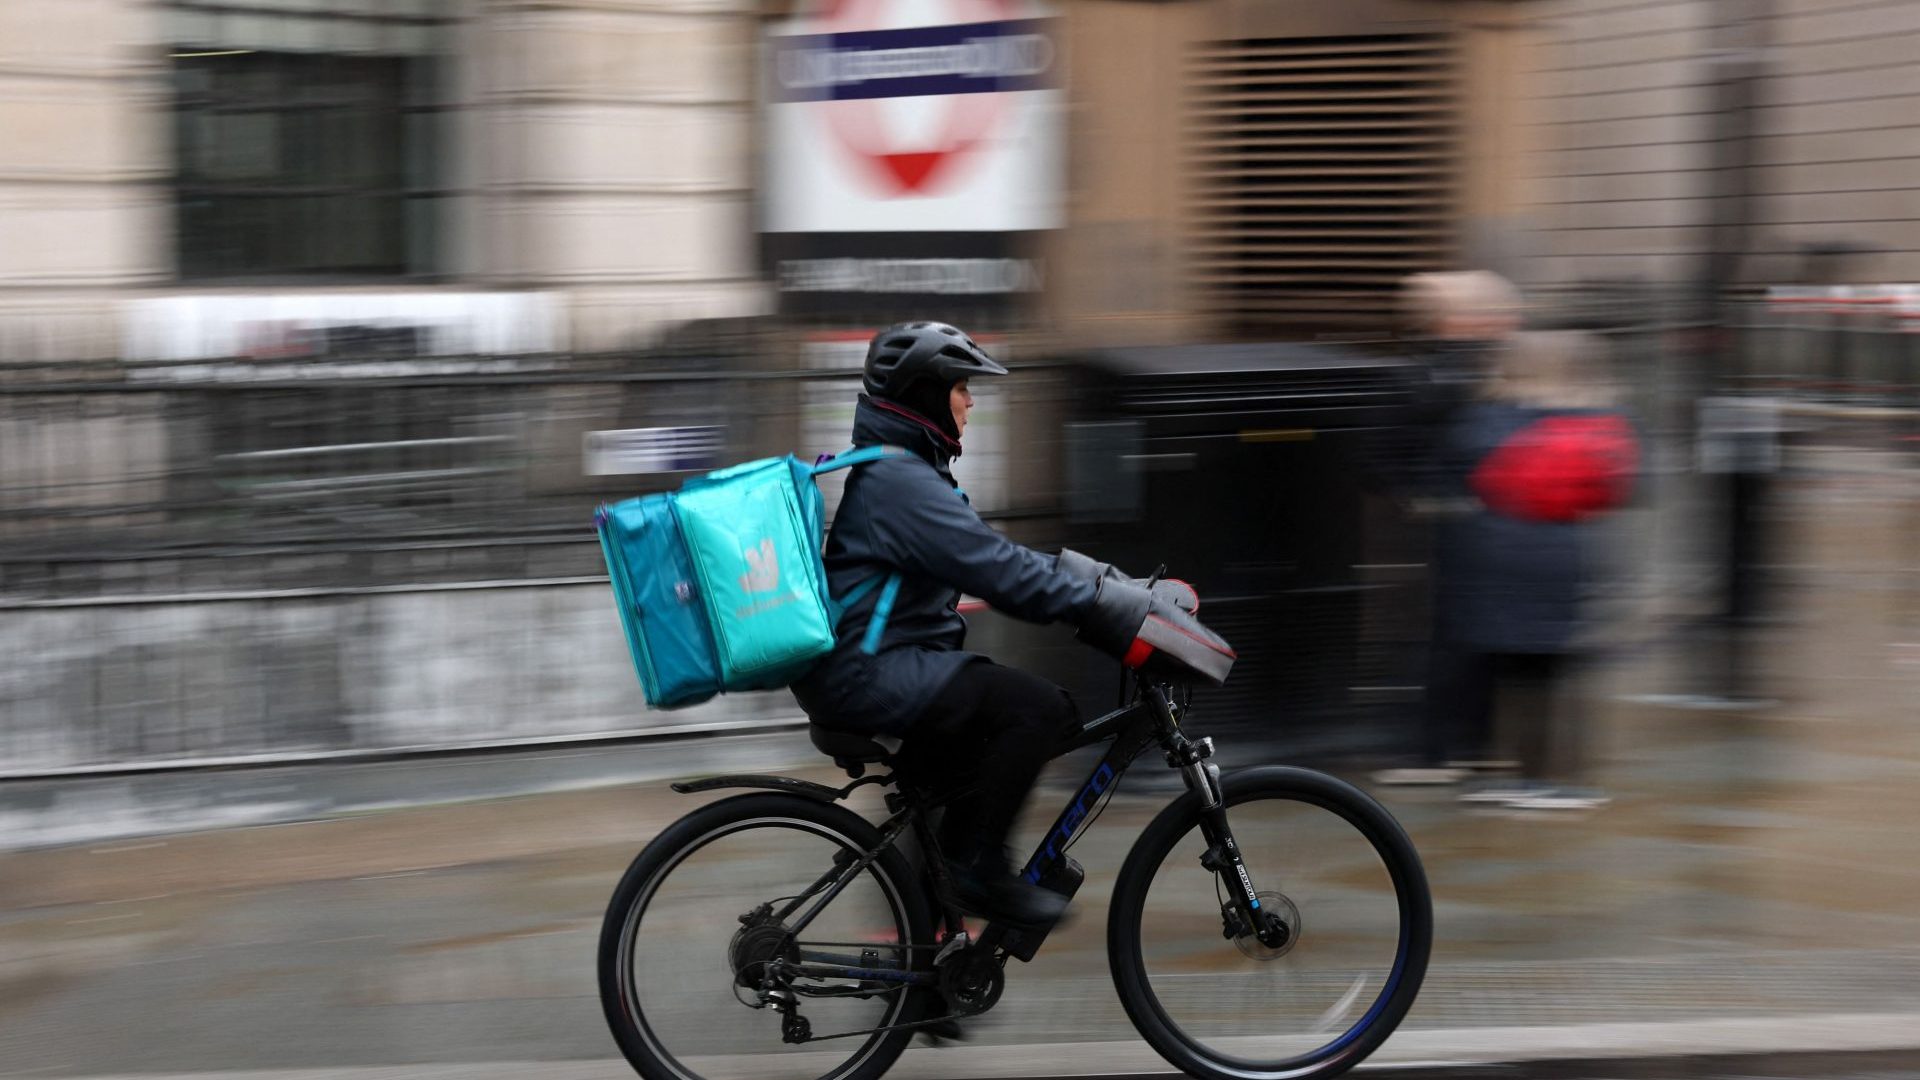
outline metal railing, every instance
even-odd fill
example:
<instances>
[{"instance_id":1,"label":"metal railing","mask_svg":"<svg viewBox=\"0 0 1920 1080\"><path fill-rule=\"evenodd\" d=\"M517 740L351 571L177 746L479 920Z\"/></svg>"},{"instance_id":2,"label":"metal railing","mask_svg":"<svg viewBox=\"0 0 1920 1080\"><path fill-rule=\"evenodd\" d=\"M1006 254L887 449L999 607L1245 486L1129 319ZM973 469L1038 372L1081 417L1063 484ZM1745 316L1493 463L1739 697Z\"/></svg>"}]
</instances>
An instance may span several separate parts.
<instances>
[{"instance_id":1,"label":"metal railing","mask_svg":"<svg viewBox=\"0 0 1920 1080\"><path fill-rule=\"evenodd\" d=\"M601 502L674 486L695 472L754 457L842 448L859 377L845 370L763 370L745 355L720 357L696 368L634 370L631 359L590 356L544 359L539 369L518 373L409 375L395 362L387 376L261 382L229 377L218 364L112 366L0 370L0 596L90 595L100 591L79 577L115 578L131 586L143 572L102 570L107 562L203 560L221 555L293 557L349 549L362 564L320 583L379 583L579 573L590 561L539 549L563 537L591 549L592 510ZM1018 505L986 508L1003 516L1044 514L1054 496L1042 436L1059 401L1056 379L1043 367L1030 367L1001 403L1007 440L1022 440L1020 476L1004 480ZM671 463L628 463L633 472L604 472L610 432L664 434L674 451ZM229 562L217 576L250 587L280 587L285 578ZM466 569L437 570L425 554L439 551ZM190 587L196 571L164 591Z\"/></svg>"}]
</instances>

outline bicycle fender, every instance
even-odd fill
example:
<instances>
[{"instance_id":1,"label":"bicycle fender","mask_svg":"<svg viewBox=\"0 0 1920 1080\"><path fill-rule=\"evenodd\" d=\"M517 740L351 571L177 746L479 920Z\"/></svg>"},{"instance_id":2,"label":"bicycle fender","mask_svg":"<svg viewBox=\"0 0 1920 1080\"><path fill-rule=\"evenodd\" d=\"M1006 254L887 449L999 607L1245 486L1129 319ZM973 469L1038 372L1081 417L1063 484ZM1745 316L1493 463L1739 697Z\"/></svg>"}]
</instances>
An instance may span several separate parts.
<instances>
[{"instance_id":1,"label":"bicycle fender","mask_svg":"<svg viewBox=\"0 0 1920 1080\"><path fill-rule=\"evenodd\" d=\"M717 776L689 782L675 782L669 786L679 795L734 788L774 790L802 796L826 803L835 803L846 794L843 790L796 778L771 775L743 774Z\"/></svg>"}]
</instances>

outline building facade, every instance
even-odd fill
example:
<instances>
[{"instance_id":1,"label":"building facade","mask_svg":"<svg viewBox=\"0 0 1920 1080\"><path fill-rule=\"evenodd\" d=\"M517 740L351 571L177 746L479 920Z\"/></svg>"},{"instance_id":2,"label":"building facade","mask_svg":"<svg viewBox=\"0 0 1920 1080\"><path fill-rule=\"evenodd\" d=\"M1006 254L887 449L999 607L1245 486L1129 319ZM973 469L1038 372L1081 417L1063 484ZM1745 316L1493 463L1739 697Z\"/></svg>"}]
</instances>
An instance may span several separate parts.
<instances>
[{"instance_id":1,"label":"building facade","mask_svg":"<svg viewBox=\"0 0 1920 1080\"><path fill-rule=\"evenodd\" d=\"M1920 4L1882 0L1681 0L1656 2L1549 0L1531 6L1538 44L1532 75L1541 126L1534 275L1550 282L1636 277L1668 281L1687 280L1714 247L1715 207L1740 200L1722 245L1742 255L1732 276L1741 285L1840 280L1863 283L1920 281L1920 204L1920 66L1912 58L1920 33ZM1854 253L1838 267L1821 254ZM1726 146L1737 135L1745 147Z\"/></svg>"},{"instance_id":2,"label":"building facade","mask_svg":"<svg viewBox=\"0 0 1920 1080\"><path fill-rule=\"evenodd\" d=\"M517 292L550 296L560 315L532 346L594 350L617 347L664 323L758 312L766 305L751 246L752 75L756 15L748 4L721 2L488 3L426 0L201 3L160 0L36 0L6 5L0 27L0 236L0 357L13 362L171 354L144 341L128 302L200 297L304 297L310 310L343 313L375 296L431 304L434 295ZM469 319L485 321L489 304L468 298ZM234 320L272 322L265 309L234 313Z\"/></svg>"},{"instance_id":3,"label":"building facade","mask_svg":"<svg viewBox=\"0 0 1920 1080\"><path fill-rule=\"evenodd\" d=\"M762 38L794 5L740 0L16 0L0 23L0 358L14 362L190 353L273 347L268 293L336 322L384 304L452 311L444 320L534 325L517 335L457 338L464 351L624 348L682 322L780 311L779 285L757 249L768 156L759 99ZM1362 0L1334 5L1205 0L1146 4L1069 0L1051 7L1065 107L1060 170L1064 218L1037 243L1040 262L1014 321L1076 341L1170 341L1377 331L1401 274L1472 261L1536 282L1690 279L1724 226L1728 175L1744 176L1740 276L1755 283L1794 280L1808 251L1859 250L1855 271L1884 282L1920 278L1920 230L1909 166L1920 153L1920 71L1904 48L1920 34L1920 5L1880 0ZM1725 157L1733 115L1752 128L1738 161ZM182 329L224 319L255 330Z\"/></svg>"}]
</instances>

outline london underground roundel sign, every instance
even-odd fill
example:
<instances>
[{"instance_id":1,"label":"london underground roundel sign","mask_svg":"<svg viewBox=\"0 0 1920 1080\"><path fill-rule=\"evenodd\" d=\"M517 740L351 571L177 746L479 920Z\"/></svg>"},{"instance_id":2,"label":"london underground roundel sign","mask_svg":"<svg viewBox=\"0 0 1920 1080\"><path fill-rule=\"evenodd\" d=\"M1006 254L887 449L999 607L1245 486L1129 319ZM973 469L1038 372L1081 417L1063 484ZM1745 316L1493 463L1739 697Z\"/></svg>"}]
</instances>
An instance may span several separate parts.
<instances>
[{"instance_id":1,"label":"london underground roundel sign","mask_svg":"<svg viewBox=\"0 0 1920 1080\"><path fill-rule=\"evenodd\" d=\"M1059 136L1054 43L1044 11L1021 0L820 0L769 38L767 75L767 230L772 232L1013 231L1057 225Z\"/></svg>"}]
</instances>

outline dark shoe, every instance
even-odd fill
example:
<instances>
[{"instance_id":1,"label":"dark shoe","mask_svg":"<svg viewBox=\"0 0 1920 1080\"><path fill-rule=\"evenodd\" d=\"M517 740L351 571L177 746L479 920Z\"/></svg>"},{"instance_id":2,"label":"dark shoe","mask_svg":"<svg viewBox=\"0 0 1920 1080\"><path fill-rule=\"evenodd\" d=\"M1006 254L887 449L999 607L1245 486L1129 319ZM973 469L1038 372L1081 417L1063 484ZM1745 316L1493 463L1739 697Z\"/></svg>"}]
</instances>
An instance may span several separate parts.
<instances>
[{"instance_id":1,"label":"dark shoe","mask_svg":"<svg viewBox=\"0 0 1920 1080\"><path fill-rule=\"evenodd\" d=\"M944 1041L964 1041L967 1036L957 1019L948 1019L918 1029L922 1035L926 1036L930 1044L937 1046Z\"/></svg>"},{"instance_id":2,"label":"dark shoe","mask_svg":"<svg viewBox=\"0 0 1920 1080\"><path fill-rule=\"evenodd\" d=\"M950 863L958 905L966 912L989 920L1024 926L1050 926L1058 921L1068 906L1068 897L1028 882L1012 873L1003 857Z\"/></svg>"}]
</instances>

